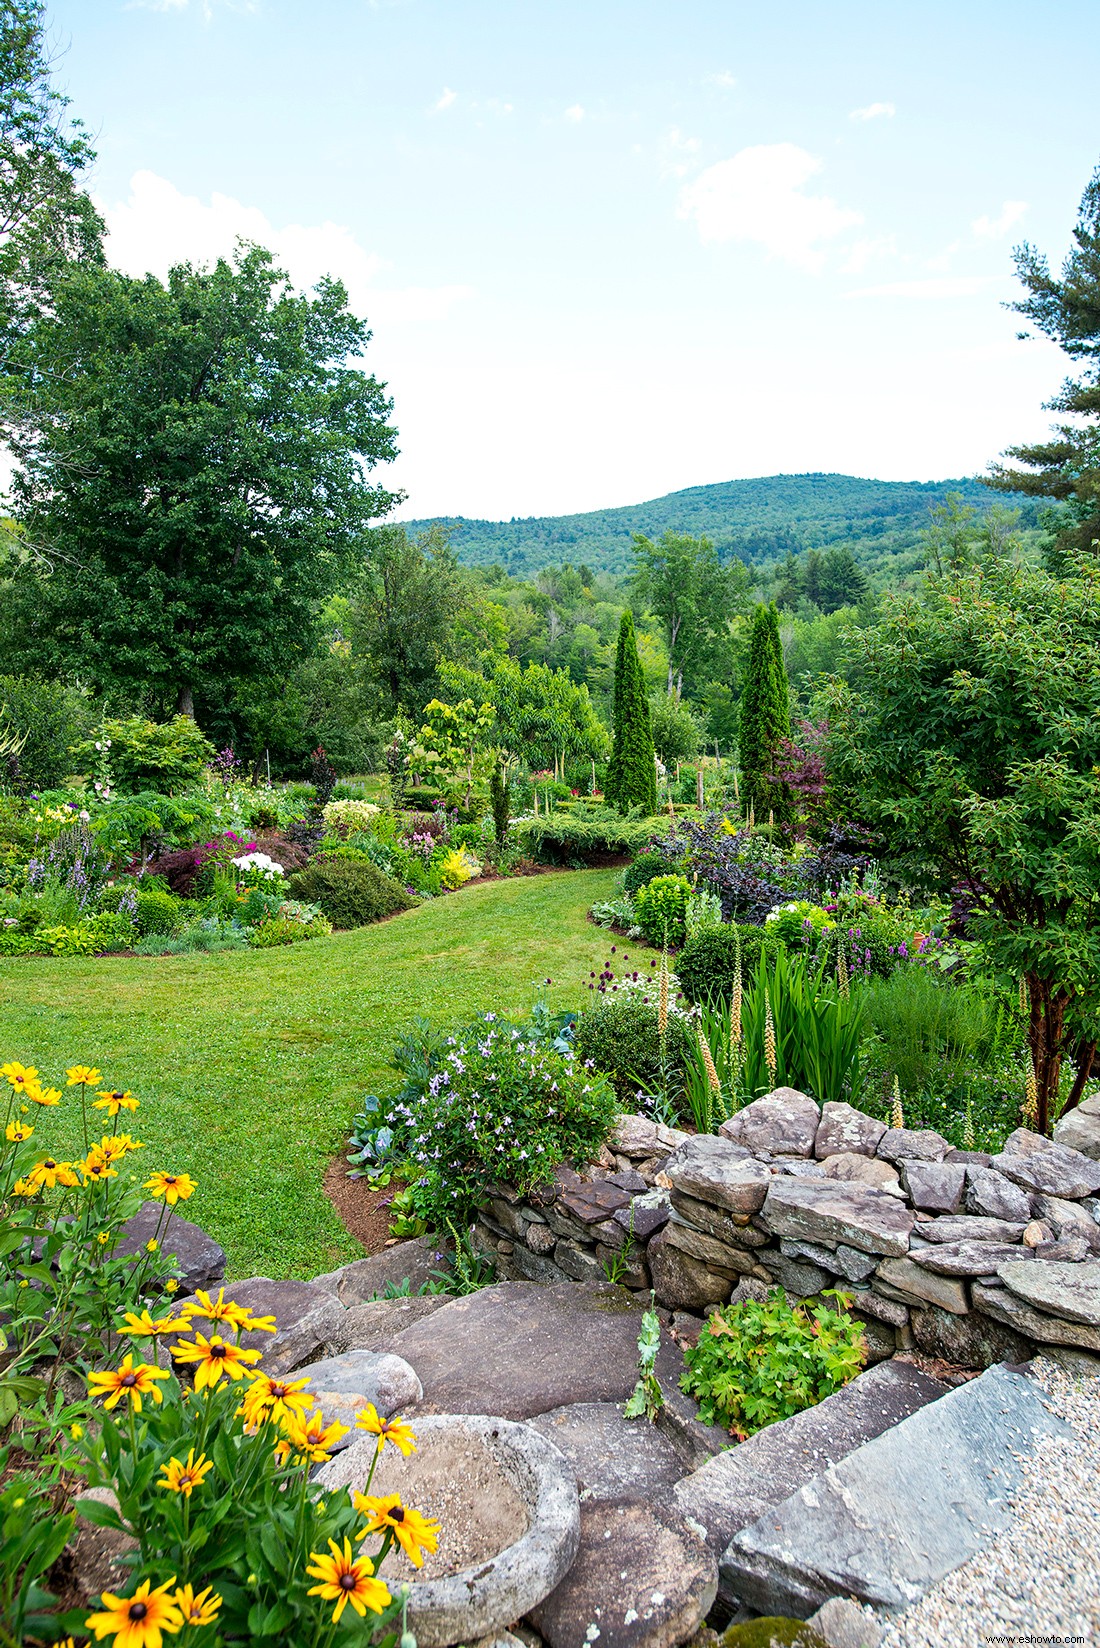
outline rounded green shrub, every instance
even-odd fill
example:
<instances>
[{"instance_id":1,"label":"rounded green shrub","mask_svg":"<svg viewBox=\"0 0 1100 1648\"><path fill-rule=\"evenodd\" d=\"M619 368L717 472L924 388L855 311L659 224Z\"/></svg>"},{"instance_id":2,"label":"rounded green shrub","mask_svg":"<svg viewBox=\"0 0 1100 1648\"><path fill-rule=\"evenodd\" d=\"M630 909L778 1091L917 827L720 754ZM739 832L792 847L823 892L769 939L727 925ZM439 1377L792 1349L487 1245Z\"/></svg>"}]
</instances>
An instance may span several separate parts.
<instances>
[{"instance_id":1,"label":"rounded green shrub","mask_svg":"<svg viewBox=\"0 0 1100 1648\"><path fill-rule=\"evenodd\" d=\"M623 890L628 893L634 893L657 877L668 874L669 865L664 855L656 851L648 850L639 854L623 873Z\"/></svg>"},{"instance_id":2,"label":"rounded green shrub","mask_svg":"<svg viewBox=\"0 0 1100 1648\"><path fill-rule=\"evenodd\" d=\"M661 1080L661 1054L655 983L651 1000L645 1001L641 991L631 990L595 996L594 1004L581 1013L576 1023L574 1047L579 1060L592 1061L596 1070L610 1077L620 1102L629 1110L637 1109L637 1092L656 1088ZM666 1066L674 1089L681 1084L689 1032L685 1019L670 1012L666 1037Z\"/></svg>"},{"instance_id":3,"label":"rounded green shrub","mask_svg":"<svg viewBox=\"0 0 1100 1648\"><path fill-rule=\"evenodd\" d=\"M635 892L635 907L637 923L648 943L659 946L666 944L679 945L685 938L685 918L688 900L691 895L691 884L685 876L678 874L659 875Z\"/></svg>"},{"instance_id":4,"label":"rounded green shrub","mask_svg":"<svg viewBox=\"0 0 1100 1648\"><path fill-rule=\"evenodd\" d=\"M345 930L363 926L396 912L412 908L417 902L395 879L383 873L366 856L335 854L326 858L313 860L308 867L291 877L287 890L290 897L318 905L336 929Z\"/></svg>"},{"instance_id":5,"label":"rounded green shrub","mask_svg":"<svg viewBox=\"0 0 1100 1648\"><path fill-rule=\"evenodd\" d=\"M729 998L733 986L738 950L741 958L742 978L747 983L754 974L763 948L771 942L765 929L757 926L729 924L703 931L687 941L677 958L676 969L682 991L692 1002L705 1003Z\"/></svg>"},{"instance_id":6,"label":"rounded green shrub","mask_svg":"<svg viewBox=\"0 0 1100 1648\"><path fill-rule=\"evenodd\" d=\"M140 935L144 937L156 934L171 934L177 926L180 918L180 901L170 892L164 889L153 887L137 890L134 922Z\"/></svg>"}]
</instances>

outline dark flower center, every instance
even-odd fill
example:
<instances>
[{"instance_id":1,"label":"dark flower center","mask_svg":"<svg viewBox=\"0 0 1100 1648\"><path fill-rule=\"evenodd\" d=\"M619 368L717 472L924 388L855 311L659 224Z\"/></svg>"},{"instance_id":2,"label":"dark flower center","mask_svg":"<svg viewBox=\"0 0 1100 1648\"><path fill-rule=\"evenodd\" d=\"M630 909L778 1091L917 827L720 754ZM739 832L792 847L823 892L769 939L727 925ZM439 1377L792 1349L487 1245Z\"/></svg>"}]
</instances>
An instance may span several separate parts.
<instances>
[{"instance_id":1,"label":"dark flower center","mask_svg":"<svg viewBox=\"0 0 1100 1648\"><path fill-rule=\"evenodd\" d=\"M121 1376L120 1384L125 1387L134 1387L138 1382L136 1374L132 1372L127 1372Z\"/></svg>"},{"instance_id":2,"label":"dark flower center","mask_svg":"<svg viewBox=\"0 0 1100 1648\"><path fill-rule=\"evenodd\" d=\"M403 1506L399 1505L393 1508L389 1514L390 1520L396 1524L402 1522L405 1516L405 1511Z\"/></svg>"},{"instance_id":3,"label":"dark flower center","mask_svg":"<svg viewBox=\"0 0 1100 1648\"><path fill-rule=\"evenodd\" d=\"M339 1583L340 1587L346 1591L350 1592L355 1590L357 1585L357 1579L355 1574L351 1572L345 1572L340 1575Z\"/></svg>"},{"instance_id":4,"label":"dark flower center","mask_svg":"<svg viewBox=\"0 0 1100 1648\"><path fill-rule=\"evenodd\" d=\"M209 1354L212 1358L224 1358L227 1353L228 1348L220 1342L215 1342L210 1345Z\"/></svg>"},{"instance_id":5,"label":"dark flower center","mask_svg":"<svg viewBox=\"0 0 1100 1648\"><path fill-rule=\"evenodd\" d=\"M57 1165L55 1160L47 1158L43 1163L43 1166L46 1170L51 1171L55 1169Z\"/></svg>"},{"instance_id":6,"label":"dark flower center","mask_svg":"<svg viewBox=\"0 0 1100 1648\"><path fill-rule=\"evenodd\" d=\"M128 1610L128 1616L130 1620L139 1621L145 1618L148 1612L147 1603L140 1601L133 1602Z\"/></svg>"}]
</instances>

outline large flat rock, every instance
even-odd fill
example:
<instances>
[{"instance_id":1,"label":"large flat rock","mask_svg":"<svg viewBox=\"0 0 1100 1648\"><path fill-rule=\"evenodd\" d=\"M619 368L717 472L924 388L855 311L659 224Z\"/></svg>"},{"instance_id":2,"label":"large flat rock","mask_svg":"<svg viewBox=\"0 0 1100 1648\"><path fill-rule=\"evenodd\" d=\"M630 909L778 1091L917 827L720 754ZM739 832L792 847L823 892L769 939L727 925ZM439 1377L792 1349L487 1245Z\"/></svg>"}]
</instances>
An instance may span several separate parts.
<instances>
[{"instance_id":1,"label":"large flat rock","mask_svg":"<svg viewBox=\"0 0 1100 1648\"><path fill-rule=\"evenodd\" d=\"M632 1648L671 1648L689 1638L712 1607L718 1586L715 1556L683 1518L670 1508L625 1498L611 1501L590 1501L581 1505L581 1545L573 1566L549 1597L530 1612L529 1618L550 1648Z\"/></svg>"},{"instance_id":2,"label":"large flat rock","mask_svg":"<svg viewBox=\"0 0 1100 1648\"><path fill-rule=\"evenodd\" d=\"M201 1227L174 1212L160 1240L162 1255L175 1258L179 1272L180 1291L187 1294L219 1284L224 1276L226 1256L220 1245ZM146 1202L122 1227L119 1241L114 1251L116 1257L129 1256L145 1251L147 1243L155 1237L165 1215L162 1202Z\"/></svg>"},{"instance_id":3,"label":"large flat rock","mask_svg":"<svg viewBox=\"0 0 1100 1648\"><path fill-rule=\"evenodd\" d=\"M1077 1200L1093 1194L1100 1188L1100 1162L1080 1152L1020 1129L1010 1136L1003 1151L992 1159L992 1168L1026 1191Z\"/></svg>"},{"instance_id":4,"label":"large flat rock","mask_svg":"<svg viewBox=\"0 0 1100 1648\"><path fill-rule=\"evenodd\" d=\"M601 1500L629 1497L653 1503L672 1504L672 1488L684 1473L679 1453L663 1431L645 1419L628 1420L623 1417L622 1404L598 1402L571 1404L537 1416L529 1423L562 1451L576 1478L582 1501Z\"/></svg>"},{"instance_id":5,"label":"large flat rock","mask_svg":"<svg viewBox=\"0 0 1100 1648\"><path fill-rule=\"evenodd\" d=\"M719 1131L722 1136L745 1146L754 1153L766 1151L774 1155L810 1157L814 1154L815 1141L821 1117L817 1102L791 1087L781 1087L749 1104L722 1123Z\"/></svg>"},{"instance_id":6,"label":"large flat rock","mask_svg":"<svg viewBox=\"0 0 1100 1648\"><path fill-rule=\"evenodd\" d=\"M881 1140L887 1129L884 1123L846 1103L831 1101L822 1105L820 1122L816 1133L814 1153L820 1160L840 1153L853 1153L873 1157Z\"/></svg>"},{"instance_id":7,"label":"large flat rock","mask_svg":"<svg viewBox=\"0 0 1100 1648\"><path fill-rule=\"evenodd\" d=\"M1095 1100L1085 1100L1082 1104L1061 1118L1053 1130L1053 1136L1056 1143L1095 1159L1100 1159L1100 1108L1093 1108Z\"/></svg>"},{"instance_id":8,"label":"large flat rock","mask_svg":"<svg viewBox=\"0 0 1100 1648\"><path fill-rule=\"evenodd\" d=\"M437 1412L498 1415L511 1419L526 1419L576 1402L612 1402L624 1400L637 1382L637 1340L643 1307L623 1288L604 1283L555 1283L505 1282L451 1302L389 1339L387 1347L414 1366L423 1386L425 1405Z\"/></svg>"},{"instance_id":9,"label":"large flat rock","mask_svg":"<svg viewBox=\"0 0 1100 1648\"><path fill-rule=\"evenodd\" d=\"M674 1493L681 1511L706 1527L708 1543L719 1555L738 1532L852 1450L946 1394L947 1387L905 1362L883 1361L811 1409L770 1426L715 1457L680 1482Z\"/></svg>"},{"instance_id":10,"label":"large flat rock","mask_svg":"<svg viewBox=\"0 0 1100 1648\"><path fill-rule=\"evenodd\" d=\"M415 1406L422 1397L422 1388L414 1369L401 1358L390 1353L362 1350L356 1350L309 1364L304 1370L309 1379L309 1390L329 1421L335 1420L349 1428L351 1435L341 1440L344 1445L355 1438L354 1428L361 1413L370 1405L387 1417Z\"/></svg>"},{"instance_id":11,"label":"large flat rock","mask_svg":"<svg viewBox=\"0 0 1100 1648\"><path fill-rule=\"evenodd\" d=\"M1041 1346L1058 1345L1100 1352L1100 1329L1081 1323L1068 1321L1035 1308L1005 1286L975 1282L970 1290L974 1311L986 1315L1035 1341Z\"/></svg>"},{"instance_id":12,"label":"large flat rock","mask_svg":"<svg viewBox=\"0 0 1100 1648\"><path fill-rule=\"evenodd\" d=\"M806 1618L832 1596L843 1595L892 1611L910 1607L932 1586L983 1548L1008 1524L1010 1497L1026 1475L1029 1459L1040 1436L1069 1434L1068 1427L1047 1408L1036 1385L1021 1375L998 1366L930 1404L828 1468L733 1537L721 1560L722 1584L758 1612Z\"/></svg>"},{"instance_id":13,"label":"large flat rock","mask_svg":"<svg viewBox=\"0 0 1100 1648\"><path fill-rule=\"evenodd\" d=\"M818 1241L833 1245L840 1243L865 1251L890 1257L904 1257L908 1251L909 1237L916 1219L912 1211L894 1197L872 1187L830 1180L809 1180L785 1176L772 1180L762 1213L764 1223L778 1235Z\"/></svg>"},{"instance_id":14,"label":"large flat rock","mask_svg":"<svg viewBox=\"0 0 1100 1648\"><path fill-rule=\"evenodd\" d=\"M311 1282L255 1277L239 1281L226 1288L226 1296L258 1317L275 1316L276 1333L256 1331L242 1333L239 1343L262 1353L262 1371L274 1375L286 1374L344 1347L346 1310L331 1293ZM225 1330L198 1315L192 1323L193 1330L208 1335ZM181 1306L193 1302L181 1299Z\"/></svg>"},{"instance_id":15,"label":"large flat rock","mask_svg":"<svg viewBox=\"0 0 1100 1648\"><path fill-rule=\"evenodd\" d=\"M1040 1261L1029 1263L1016 1261L1003 1263L996 1273L1011 1291L1036 1308L1060 1318L1100 1328L1100 1262L1068 1263Z\"/></svg>"},{"instance_id":16,"label":"large flat rock","mask_svg":"<svg viewBox=\"0 0 1100 1648\"><path fill-rule=\"evenodd\" d=\"M723 1137L700 1135L686 1139L664 1165L664 1173L676 1191L734 1214L752 1215L761 1208L773 1176L764 1164L753 1159L744 1146Z\"/></svg>"},{"instance_id":17,"label":"large flat rock","mask_svg":"<svg viewBox=\"0 0 1100 1648\"><path fill-rule=\"evenodd\" d=\"M446 1268L446 1252L436 1236L428 1235L397 1243L377 1254L353 1261L337 1270L320 1275L314 1279L315 1285L326 1288L347 1307L384 1297L386 1285L399 1286L408 1281L413 1292L428 1281L437 1279L434 1273Z\"/></svg>"}]
</instances>

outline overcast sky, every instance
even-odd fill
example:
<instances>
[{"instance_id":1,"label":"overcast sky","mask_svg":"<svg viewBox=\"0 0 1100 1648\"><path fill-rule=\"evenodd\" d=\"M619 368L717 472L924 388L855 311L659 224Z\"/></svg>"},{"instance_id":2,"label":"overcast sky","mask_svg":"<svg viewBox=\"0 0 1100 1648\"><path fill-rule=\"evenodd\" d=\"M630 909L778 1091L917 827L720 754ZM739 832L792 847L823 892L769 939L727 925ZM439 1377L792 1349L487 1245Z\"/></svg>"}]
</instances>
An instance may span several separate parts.
<instances>
[{"instance_id":1,"label":"overcast sky","mask_svg":"<svg viewBox=\"0 0 1100 1648\"><path fill-rule=\"evenodd\" d=\"M367 362L392 389L402 455L384 478L409 494L403 515L458 514L503 518L637 502L684 486L784 471L838 471L897 480L977 473L1007 444L1039 435L1049 422L1039 405L1060 383L1065 363L1051 345L1017 342L1011 247L1026 238L1061 262L1083 188L1100 157L1100 11L1092 0L1039 9L1016 0L784 0L368 0L51 0L52 31L66 49L58 74L99 144L94 191L111 228L111 260L135 274L230 251L238 234L270 245L299 284L337 273L375 332Z\"/></svg>"}]
</instances>

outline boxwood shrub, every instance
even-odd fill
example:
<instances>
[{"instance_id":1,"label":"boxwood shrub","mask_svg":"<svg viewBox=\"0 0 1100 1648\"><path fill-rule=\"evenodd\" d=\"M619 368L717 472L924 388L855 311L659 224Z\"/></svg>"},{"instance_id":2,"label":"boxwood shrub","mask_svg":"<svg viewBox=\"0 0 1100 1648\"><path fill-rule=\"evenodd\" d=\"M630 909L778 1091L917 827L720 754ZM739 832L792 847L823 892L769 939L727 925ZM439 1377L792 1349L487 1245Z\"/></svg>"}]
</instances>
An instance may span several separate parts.
<instances>
[{"instance_id":1,"label":"boxwood shrub","mask_svg":"<svg viewBox=\"0 0 1100 1648\"><path fill-rule=\"evenodd\" d=\"M710 1000L728 999L733 985L738 947L740 951L743 979L747 982L754 975L762 948L772 942L765 928L757 926L729 924L706 930L689 939L677 956L676 969L684 995L694 1002L706 1003Z\"/></svg>"},{"instance_id":2,"label":"boxwood shrub","mask_svg":"<svg viewBox=\"0 0 1100 1648\"><path fill-rule=\"evenodd\" d=\"M597 996L592 1006L583 1010L576 1023L574 1045L579 1060L592 1060L597 1071L609 1077L621 1104L628 1110L636 1110L638 1089L652 1090L659 1084L661 1072L660 1043L655 1002L645 1002L637 991ZM677 1087L682 1075L689 1032L684 1020L670 1013L666 1041L666 1054L669 1073Z\"/></svg>"},{"instance_id":3,"label":"boxwood shrub","mask_svg":"<svg viewBox=\"0 0 1100 1648\"><path fill-rule=\"evenodd\" d=\"M395 879L385 874L363 855L337 853L327 857L314 859L306 869L295 874L288 883L289 897L318 905L336 929L345 930L363 926L396 912L412 908L418 901Z\"/></svg>"}]
</instances>

